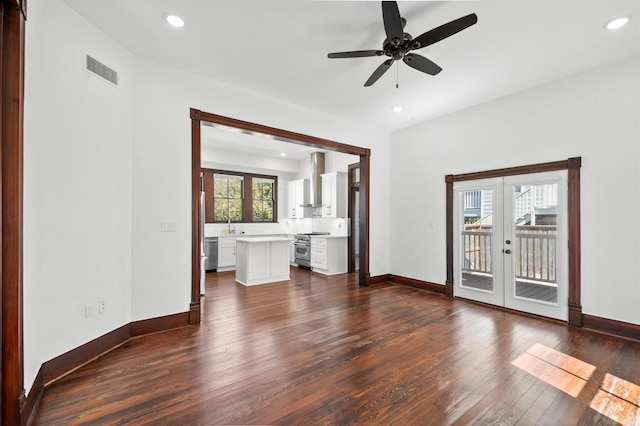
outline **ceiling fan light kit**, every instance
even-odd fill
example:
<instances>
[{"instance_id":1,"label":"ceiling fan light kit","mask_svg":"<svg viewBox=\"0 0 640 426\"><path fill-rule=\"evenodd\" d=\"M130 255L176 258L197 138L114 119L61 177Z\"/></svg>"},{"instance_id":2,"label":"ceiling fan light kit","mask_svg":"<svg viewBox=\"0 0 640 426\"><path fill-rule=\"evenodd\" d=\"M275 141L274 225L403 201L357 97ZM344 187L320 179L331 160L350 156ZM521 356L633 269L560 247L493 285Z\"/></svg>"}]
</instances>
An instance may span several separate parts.
<instances>
[{"instance_id":1,"label":"ceiling fan light kit","mask_svg":"<svg viewBox=\"0 0 640 426\"><path fill-rule=\"evenodd\" d=\"M423 56L410 52L433 44L457 33L477 23L477 15L472 13L428 31L415 38L403 31L407 21L401 17L397 3L393 1L382 1L382 9L383 21L386 37L382 46L382 50L366 50L329 53L327 58L350 58L380 56L386 56L390 58L384 61L373 73L365 83L365 87L373 85L390 67L396 60L401 60L409 66L417 70L430 75L435 75L442 71L441 67Z\"/></svg>"}]
</instances>

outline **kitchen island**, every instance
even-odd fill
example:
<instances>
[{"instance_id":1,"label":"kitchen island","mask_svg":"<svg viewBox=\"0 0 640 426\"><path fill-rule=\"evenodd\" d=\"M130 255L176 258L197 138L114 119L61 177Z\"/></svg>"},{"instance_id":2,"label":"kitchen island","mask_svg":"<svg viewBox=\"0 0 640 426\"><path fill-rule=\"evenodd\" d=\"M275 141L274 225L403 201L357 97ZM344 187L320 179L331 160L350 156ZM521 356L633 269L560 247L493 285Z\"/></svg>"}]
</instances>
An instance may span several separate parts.
<instances>
[{"instance_id":1,"label":"kitchen island","mask_svg":"<svg viewBox=\"0 0 640 426\"><path fill-rule=\"evenodd\" d=\"M273 237L236 238L236 281L246 286L262 284L290 279L290 242L294 239L285 237Z\"/></svg>"}]
</instances>

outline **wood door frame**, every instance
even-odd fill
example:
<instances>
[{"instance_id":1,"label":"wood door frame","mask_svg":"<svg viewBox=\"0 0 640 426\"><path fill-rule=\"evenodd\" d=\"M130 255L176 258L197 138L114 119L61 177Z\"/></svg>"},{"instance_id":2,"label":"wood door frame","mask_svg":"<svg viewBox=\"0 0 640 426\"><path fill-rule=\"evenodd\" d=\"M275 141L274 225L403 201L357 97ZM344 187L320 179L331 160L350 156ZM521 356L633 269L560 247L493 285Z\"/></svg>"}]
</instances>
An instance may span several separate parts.
<instances>
[{"instance_id":1,"label":"wood door frame","mask_svg":"<svg viewBox=\"0 0 640 426\"><path fill-rule=\"evenodd\" d=\"M581 212L580 205L580 179L581 157L574 157L561 161L535 164L524 166L490 170L479 172L445 176L446 190L446 258L447 264L445 294L449 297L453 297L454 284L453 239L453 220L454 182L528 174L535 173L564 170L568 170L567 221L567 228L569 244L568 253L568 309L569 315L568 322L571 326L582 327L581 284L581 249L580 216Z\"/></svg>"},{"instance_id":2,"label":"wood door frame","mask_svg":"<svg viewBox=\"0 0 640 426\"><path fill-rule=\"evenodd\" d=\"M350 219L349 227L348 250L348 272L350 273L355 272L355 242L353 237L355 234L355 224L354 217L356 196L359 195L359 182L355 182L353 177L354 171L360 167L360 163L356 163L348 165L348 216Z\"/></svg>"},{"instance_id":3,"label":"wood door frame","mask_svg":"<svg viewBox=\"0 0 640 426\"><path fill-rule=\"evenodd\" d=\"M192 209L192 267L190 317L190 324L200 323L200 263L201 249L200 245L201 233L199 224L201 219L200 199L201 139L201 126L203 122L240 129L246 132L270 135L287 142L359 156L360 178L359 192L360 198L360 228L359 232L360 254L359 285L364 286L370 286L369 255L369 214L370 192L370 149L341 143L308 135L293 132L202 111L192 108L190 112L192 135L192 177L191 181Z\"/></svg>"},{"instance_id":4,"label":"wood door frame","mask_svg":"<svg viewBox=\"0 0 640 426\"><path fill-rule=\"evenodd\" d=\"M24 380L23 315L23 128L24 102L24 68L25 46L26 0L3 0L0 4L0 43L1 117L0 126L1 164L0 168L2 217L1 273L2 277L1 304L1 328L2 352L1 357L2 369L0 380L2 384L2 395L0 399L0 424L17 424L24 423L21 415L25 402Z\"/></svg>"}]
</instances>

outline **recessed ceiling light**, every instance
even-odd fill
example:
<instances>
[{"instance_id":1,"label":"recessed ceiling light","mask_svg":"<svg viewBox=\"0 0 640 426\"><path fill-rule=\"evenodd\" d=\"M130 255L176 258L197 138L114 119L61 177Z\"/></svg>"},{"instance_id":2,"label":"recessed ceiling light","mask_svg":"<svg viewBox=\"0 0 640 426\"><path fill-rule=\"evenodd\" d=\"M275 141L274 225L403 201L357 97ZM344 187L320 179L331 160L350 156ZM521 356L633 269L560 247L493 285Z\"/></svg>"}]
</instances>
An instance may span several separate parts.
<instances>
[{"instance_id":1,"label":"recessed ceiling light","mask_svg":"<svg viewBox=\"0 0 640 426\"><path fill-rule=\"evenodd\" d=\"M392 109L393 111L397 113L397 112L401 112L402 111L402 107L400 106L394 106Z\"/></svg>"},{"instance_id":2,"label":"recessed ceiling light","mask_svg":"<svg viewBox=\"0 0 640 426\"><path fill-rule=\"evenodd\" d=\"M285 152L281 152L280 155L280 156L285 157L286 157L287 154Z\"/></svg>"},{"instance_id":3,"label":"recessed ceiling light","mask_svg":"<svg viewBox=\"0 0 640 426\"><path fill-rule=\"evenodd\" d=\"M167 22L171 25L175 27L179 28L184 26L184 22L180 17L173 15L168 15L166 18Z\"/></svg>"},{"instance_id":4,"label":"recessed ceiling light","mask_svg":"<svg viewBox=\"0 0 640 426\"><path fill-rule=\"evenodd\" d=\"M629 18L627 17L620 17L607 22L605 25L606 30L607 29L617 29L623 26L629 22Z\"/></svg>"}]
</instances>

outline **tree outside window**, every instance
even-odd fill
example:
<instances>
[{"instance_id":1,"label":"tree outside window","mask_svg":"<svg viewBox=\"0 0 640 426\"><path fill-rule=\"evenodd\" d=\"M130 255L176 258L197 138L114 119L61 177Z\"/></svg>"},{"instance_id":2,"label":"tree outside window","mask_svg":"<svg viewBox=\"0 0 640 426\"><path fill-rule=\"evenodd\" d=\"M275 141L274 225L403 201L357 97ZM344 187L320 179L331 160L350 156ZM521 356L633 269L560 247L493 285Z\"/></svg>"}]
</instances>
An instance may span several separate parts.
<instances>
[{"instance_id":1,"label":"tree outside window","mask_svg":"<svg viewBox=\"0 0 640 426\"><path fill-rule=\"evenodd\" d=\"M254 222L272 222L274 219L273 211L274 203L273 197L274 191L273 192L275 182L273 179L257 178L252 178L252 218Z\"/></svg>"},{"instance_id":2,"label":"tree outside window","mask_svg":"<svg viewBox=\"0 0 640 426\"><path fill-rule=\"evenodd\" d=\"M278 177L269 175L261 175L243 172L207 169L202 169L203 189L205 196L205 223L228 223L277 222L277 211Z\"/></svg>"},{"instance_id":3,"label":"tree outside window","mask_svg":"<svg viewBox=\"0 0 640 426\"><path fill-rule=\"evenodd\" d=\"M244 181L243 177L230 175L214 174L214 222L242 222L243 202L243 187Z\"/></svg>"}]
</instances>

